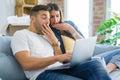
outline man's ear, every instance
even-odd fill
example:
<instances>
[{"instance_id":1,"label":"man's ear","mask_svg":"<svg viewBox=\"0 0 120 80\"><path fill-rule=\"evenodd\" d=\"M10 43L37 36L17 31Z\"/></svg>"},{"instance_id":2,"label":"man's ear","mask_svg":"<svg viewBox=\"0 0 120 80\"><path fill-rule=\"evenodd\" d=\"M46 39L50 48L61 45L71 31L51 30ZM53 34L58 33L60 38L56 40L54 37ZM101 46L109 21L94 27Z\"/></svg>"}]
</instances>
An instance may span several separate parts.
<instances>
[{"instance_id":1,"label":"man's ear","mask_svg":"<svg viewBox=\"0 0 120 80\"><path fill-rule=\"evenodd\" d=\"M30 16L31 21L34 22L35 22L35 16Z\"/></svg>"}]
</instances>

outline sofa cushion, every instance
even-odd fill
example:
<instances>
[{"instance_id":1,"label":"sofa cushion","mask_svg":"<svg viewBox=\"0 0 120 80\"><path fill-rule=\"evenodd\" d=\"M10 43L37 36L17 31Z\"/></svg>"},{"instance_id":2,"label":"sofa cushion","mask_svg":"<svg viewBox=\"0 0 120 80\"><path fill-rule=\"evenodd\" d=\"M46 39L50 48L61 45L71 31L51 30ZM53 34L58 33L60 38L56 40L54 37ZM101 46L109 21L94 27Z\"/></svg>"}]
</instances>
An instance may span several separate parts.
<instances>
[{"instance_id":1,"label":"sofa cushion","mask_svg":"<svg viewBox=\"0 0 120 80\"><path fill-rule=\"evenodd\" d=\"M94 51L94 56L100 54L111 50L120 49L120 46L116 46L106 45L100 44L96 44Z\"/></svg>"},{"instance_id":2,"label":"sofa cushion","mask_svg":"<svg viewBox=\"0 0 120 80\"><path fill-rule=\"evenodd\" d=\"M2 80L27 80L23 71L20 65L15 58L12 53L12 51L10 46L11 38L10 36L0 36L0 78L2 78Z\"/></svg>"},{"instance_id":3,"label":"sofa cushion","mask_svg":"<svg viewBox=\"0 0 120 80\"><path fill-rule=\"evenodd\" d=\"M72 52L74 47L75 40L69 37L62 35L61 34L61 38L62 38L65 49L66 52Z\"/></svg>"},{"instance_id":4,"label":"sofa cushion","mask_svg":"<svg viewBox=\"0 0 120 80\"><path fill-rule=\"evenodd\" d=\"M0 53L0 78L2 78L2 80L26 80L25 74L24 73L21 67L18 63L14 57L15 56L9 55L4 54L6 53Z\"/></svg>"},{"instance_id":5,"label":"sofa cushion","mask_svg":"<svg viewBox=\"0 0 120 80\"><path fill-rule=\"evenodd\" d=\"M120 69L116 69L118 70L113 71L110 75L112 78L112 80L120 80Z\"/></svg>"}]
</instances>

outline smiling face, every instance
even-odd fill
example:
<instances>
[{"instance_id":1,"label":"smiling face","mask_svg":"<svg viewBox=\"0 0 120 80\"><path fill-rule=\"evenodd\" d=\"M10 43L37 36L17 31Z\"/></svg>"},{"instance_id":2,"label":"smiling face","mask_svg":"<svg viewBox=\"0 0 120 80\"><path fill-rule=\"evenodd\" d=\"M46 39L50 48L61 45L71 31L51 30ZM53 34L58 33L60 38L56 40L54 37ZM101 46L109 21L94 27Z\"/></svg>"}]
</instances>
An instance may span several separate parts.
<instances>
[{"instance_id":1,"label":"smiling face","mask_svg":"<svg viewBox=\"0 0 120 80\"><path fill-rule=\"evenodd\" d=\"M49 11L42 10L38 12L36 16L31 16L31 23L34 27L36 33L38 33L42 34L41 29L44 24L49 24L50 23L49 18L50 20L50 16Z\"/></svg>"},{"instance_id":2,"label":"smiling face","mask_svg":"<svg viewBox=\"0 0 120 80\"><path fill-rule=\"evenodd\" d=\"M60 12L56 10L51 10L50 13L50 24L52 25L60 22L60 17L61 19L60 15Z\"/></svg>"}]
</instances>

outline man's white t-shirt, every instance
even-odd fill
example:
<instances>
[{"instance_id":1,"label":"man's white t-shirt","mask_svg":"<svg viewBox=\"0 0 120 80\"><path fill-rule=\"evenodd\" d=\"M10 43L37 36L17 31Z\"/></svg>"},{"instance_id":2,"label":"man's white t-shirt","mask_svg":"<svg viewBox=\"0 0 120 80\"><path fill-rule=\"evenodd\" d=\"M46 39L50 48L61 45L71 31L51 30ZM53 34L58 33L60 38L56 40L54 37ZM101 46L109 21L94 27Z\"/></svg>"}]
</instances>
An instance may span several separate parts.
<instances>
[{"instance_id":1,"label":"man's white t-shirt","mask_svg":"<svg viewBox=\"0 0 120 80\"><path fill-rule=\"evenodd\" d=\"M39 35L30 31L26 29L23 30L22 30L15 32L15 33L12 39L11 43L11 47L13 51L14 56L17 52L22 51L30 51L30 55L34 57L41 58L47 57L54 56L54 52L52 47L48 41L45 36L41 35ZM62 65L62 63L57 62L49 66L42 69L36 70L24 71L27 78L29 78L31 80L35 80L38 75L48 69L59 65Z\"/></svg>"}]
</instances>

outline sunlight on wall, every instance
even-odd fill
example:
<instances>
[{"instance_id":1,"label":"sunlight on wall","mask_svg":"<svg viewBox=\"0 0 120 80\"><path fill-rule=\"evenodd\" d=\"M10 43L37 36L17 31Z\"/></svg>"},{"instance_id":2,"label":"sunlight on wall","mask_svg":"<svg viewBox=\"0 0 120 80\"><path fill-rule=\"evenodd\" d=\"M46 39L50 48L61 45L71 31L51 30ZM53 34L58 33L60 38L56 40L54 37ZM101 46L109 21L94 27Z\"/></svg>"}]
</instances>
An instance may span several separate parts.
<instances>
[{"instance_id":1,"label":"sunlight on wall","mask_svg":"<svg viewBox=\"0 0 120 80\"><path fill-rule=\"evenodd\" d=\"M111 0L111 9L112 11L117 13L120 14L120 0Z\"/></svg>"},{"instance_id":2,"label":"sunlight on wall","mask_svg":"<svg viewBox=\"0 0 120 80\"><path fill-rule=\"evenodd\" d=\"M67 12L68 10L67 15L67 20L71 20L77 25L79 29L83 34L85 37L88 37L88 33L89 19L89 0L81 0L83 1L79 0L75 0L77 1L72 0L68 0L67 3L67 8L68 8Z\"/></svg>"}]
</instances>

